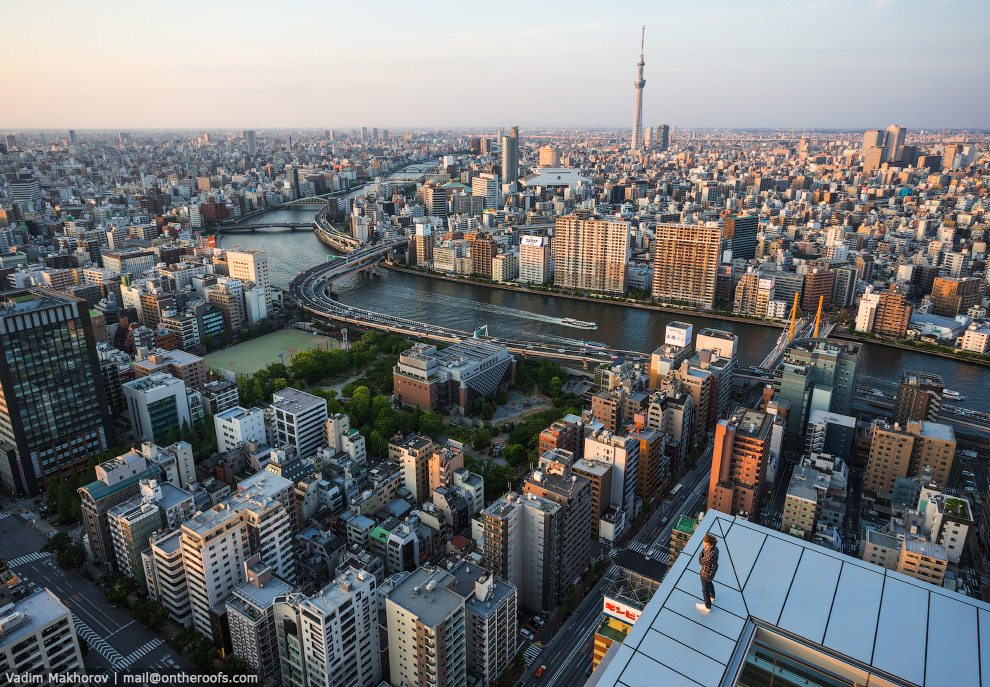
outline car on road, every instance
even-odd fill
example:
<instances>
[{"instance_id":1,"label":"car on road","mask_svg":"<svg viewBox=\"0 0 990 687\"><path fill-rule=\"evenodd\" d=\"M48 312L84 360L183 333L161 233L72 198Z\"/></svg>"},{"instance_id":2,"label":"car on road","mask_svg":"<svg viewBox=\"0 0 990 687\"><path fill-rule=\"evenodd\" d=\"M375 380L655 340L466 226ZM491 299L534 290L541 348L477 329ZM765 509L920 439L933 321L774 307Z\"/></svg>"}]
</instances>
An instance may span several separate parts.
<instances>
[{"instance_id":1,"label":"car on road","mask_svg":"<svg viewBox=\"0 0 990 687\"><path fill-rule=\"evenodd\" d=\"M664 516L661 520L661 524L667 524L669 518L668 516Z\"/></svg>"},{"instance_id":2,"label":"car on road","mask_svg":"<svg viewBox=\"0 0 990 687\"><path fill-rule=\"evenodd\" d=\"M527 640L532 641L534 637L531 631L524 628L518 632L523 638Z\"/></svg>"},{"instance_id":3,"label":"car on road","mask_svg":"<svg viewBox=\"0 0 990 687\"><path fill-rule=\"evenodd\" d=\"M541 678L546 671L546 666L544 665L540 665L536 670L534 674L534 677L539 678Z\"/></svg>"}]
</instances>

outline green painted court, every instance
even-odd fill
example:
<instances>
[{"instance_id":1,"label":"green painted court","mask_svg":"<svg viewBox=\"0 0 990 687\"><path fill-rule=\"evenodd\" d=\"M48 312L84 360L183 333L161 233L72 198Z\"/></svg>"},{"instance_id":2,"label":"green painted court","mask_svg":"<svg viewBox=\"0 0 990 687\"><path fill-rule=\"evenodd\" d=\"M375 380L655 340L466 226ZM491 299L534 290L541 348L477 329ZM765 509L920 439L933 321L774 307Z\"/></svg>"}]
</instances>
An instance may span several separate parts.
<instances>
[{"instance_id":1,"label":"green painted court","mask_svg":"<svg viewBox=\"0 0 990 687\"><path fill-rule=\"evenodd\" d=\"M285 351L285 363L289 364L293 355L300 351L321 348L339 348L339 343L335 340L322 336L315 336L299 330L288 328L209 354L205 358L207 367L216 370L229 370L238 375L250 375L272 363L279 362L278 351Z\"/></svg>"}]
</instances>

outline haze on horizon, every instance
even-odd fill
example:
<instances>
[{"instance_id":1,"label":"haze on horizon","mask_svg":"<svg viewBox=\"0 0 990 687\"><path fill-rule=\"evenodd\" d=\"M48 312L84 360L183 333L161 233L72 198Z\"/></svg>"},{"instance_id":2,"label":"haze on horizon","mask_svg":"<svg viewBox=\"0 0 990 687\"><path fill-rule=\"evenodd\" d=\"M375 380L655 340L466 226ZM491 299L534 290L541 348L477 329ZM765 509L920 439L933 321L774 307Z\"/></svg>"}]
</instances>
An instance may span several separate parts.
<instances>
[{"instance_id":1,"label":"haze on horizon","mask_svg":"<svg viewBox=\"0 0 990 687\"><path fill-rule=\"evenodd\" d=\"M986 41L990 4L978 0L822 2L619 2L607 12L593 2L505 2L490 6L444 1L415 5L384 0L372 7L332 2L173 2L163 6L113 0L96 3L19 3L5 8L8 31L0 51L0 128L279 128L500 126L631 127L640 26L646 24L644 126L664 122L683 127L882 128L894 122L912 128L990 128L990 43Z\"/></svg>"}]
</instances>

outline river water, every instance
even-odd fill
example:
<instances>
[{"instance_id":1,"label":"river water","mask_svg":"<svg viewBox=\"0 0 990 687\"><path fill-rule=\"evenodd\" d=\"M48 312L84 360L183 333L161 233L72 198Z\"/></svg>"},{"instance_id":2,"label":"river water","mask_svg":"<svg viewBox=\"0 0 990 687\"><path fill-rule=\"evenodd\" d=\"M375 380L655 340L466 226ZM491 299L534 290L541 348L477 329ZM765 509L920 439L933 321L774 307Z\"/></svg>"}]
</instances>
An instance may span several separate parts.
<instances>
[{"instance_id":1,"label":"river water","mask_svg":"<svg viewBox=\"0 0 990 687\"><path fill-rule=\"evenodd\" d=\"M490 288L480 285L455 283L381 269L374 276L364 273L339 281L334 287L343 303L471 332L486 323L491 335L550 343L557 341L597 341L619 349L652 352L663 340L665 324L675 319L693 323L695 333L706 327L724 328L740 336L739 357L741 365L758 364L772 348L781 331L777 328L690 315L658 312ZM990 413L990 368L872 344L864 344L859 379L862 385L895 392L903 370L922 370L942 375L947 388L963 393L967 400L946 403ZM253 234L228 235L222 239L222 248L242 247L263 250L267 253L273 285L285 287L297 273L324 260L332 251L319 241L311 231L281 232L274 230L260 230ZM298 222L313 218L314 210L300 208L275 210L252 220L257 223ZM581 330L560 325L555 319L564 317L597 322L598 330Z\"/></svg>"}]
</instances>

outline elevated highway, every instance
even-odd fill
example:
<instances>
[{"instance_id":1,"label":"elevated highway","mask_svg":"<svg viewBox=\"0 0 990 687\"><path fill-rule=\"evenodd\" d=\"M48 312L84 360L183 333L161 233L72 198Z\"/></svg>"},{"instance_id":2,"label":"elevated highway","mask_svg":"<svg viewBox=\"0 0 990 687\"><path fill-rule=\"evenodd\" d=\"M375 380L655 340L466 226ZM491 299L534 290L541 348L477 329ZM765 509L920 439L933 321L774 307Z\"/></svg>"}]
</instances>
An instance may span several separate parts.
<instances>
[{"instance_id":1,"label":"elevated highway","mask_svg":"<svg viewBox=\"0 0 990 687\"><path fill-rule=\"evenodd\" d=\"M649 355L638 352L565 344L548 345L522 340L513 340L450 328L350 306L332 298L332 287L335 282L346 277L372 268L395 251L406 246L409 240L404 237L394 237L375 243L364 243L334 228L327 219L325 210L316 215L317 234L324 242L345 254L341 256L330 256L326 262L301 272L289 285L289 295L308 312L328 320L442 342L454 342L473 337L505 346L512 353L529 357L544 357L563 364L591 369L601 363L614 362L621 357L645 365L649 364Z\"/></svg>"}]
</instances>

